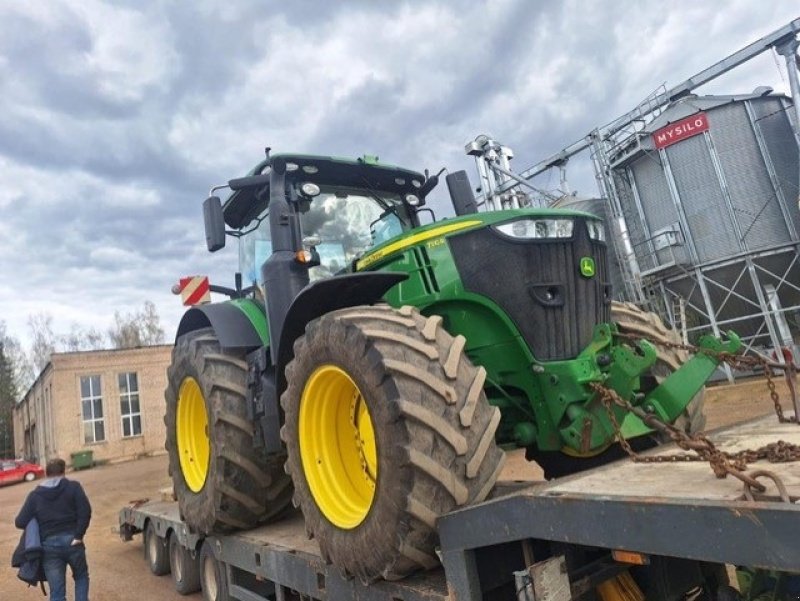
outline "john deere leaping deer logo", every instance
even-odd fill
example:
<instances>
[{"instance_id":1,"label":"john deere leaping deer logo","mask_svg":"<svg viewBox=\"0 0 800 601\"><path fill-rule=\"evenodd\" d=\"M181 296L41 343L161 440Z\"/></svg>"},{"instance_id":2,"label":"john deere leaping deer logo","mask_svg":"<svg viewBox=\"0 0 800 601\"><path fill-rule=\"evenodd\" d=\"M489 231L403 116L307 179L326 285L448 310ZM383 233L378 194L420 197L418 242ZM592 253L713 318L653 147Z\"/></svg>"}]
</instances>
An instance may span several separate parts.
<instances>
[{"instance_id":1,"label":"john deere leaping deer logo","mask_svg":"<svg viewBox=\"0 0 800 601\"><path fill-rule=\"evenodd\" d=\"M595 262L593 258L589 257L582 257L580 260L580 271L581 275L587 278L595 277L596 269Z\"/></svg>"}]
</instances>

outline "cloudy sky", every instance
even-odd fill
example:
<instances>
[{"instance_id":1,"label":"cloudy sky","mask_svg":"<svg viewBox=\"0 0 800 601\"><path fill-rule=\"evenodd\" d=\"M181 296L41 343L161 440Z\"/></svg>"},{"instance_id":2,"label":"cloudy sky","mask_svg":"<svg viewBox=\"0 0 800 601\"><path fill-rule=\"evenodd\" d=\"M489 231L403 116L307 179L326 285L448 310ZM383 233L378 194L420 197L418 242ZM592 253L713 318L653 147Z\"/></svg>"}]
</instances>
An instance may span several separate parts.
<instances>
[{"instance_id":1,"label":"cloudy sky","mask_svg":"<svg viewBox=\"0 0 800 601\"><path fill-rule=\"evenodd\" d=\"M0 316L11 334L27 343L29 314L45 312L53 315L55 331L65 333L73 326L107 328L115 310L135 311L148 299L156 304L167 332L173 332L183 308L169 290L180 275L209 272L217 283L231 285L237 259L234 245L213 256L205 251L201 206L210 186L243 174L262 158L265 145L279 151L356 156L368 153L414 169L467 168L476 179L462 147L478 134L489 133L516 150L515 169L524 169L626 111L661 84L673 85L800 15L796 2L527 1L449 2L200 1L189 2L6 1L0 4L0 241ZM762 83L783 91L789 87L772 53L700 90L712 93L748 92ZM595 195L591 177L579 161L569 183L585 195ZM552 174L538 183L555 187L559 176Z\"/></svg>"}]
</instances>

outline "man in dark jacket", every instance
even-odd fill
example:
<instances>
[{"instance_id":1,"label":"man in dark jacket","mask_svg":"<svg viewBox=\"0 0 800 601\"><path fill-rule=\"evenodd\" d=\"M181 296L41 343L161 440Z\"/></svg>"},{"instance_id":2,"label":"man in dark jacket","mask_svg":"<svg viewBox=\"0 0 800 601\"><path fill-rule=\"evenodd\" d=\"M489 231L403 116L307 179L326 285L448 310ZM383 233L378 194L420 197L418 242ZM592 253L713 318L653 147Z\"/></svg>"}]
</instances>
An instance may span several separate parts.
<instances>
[{"instance_id":1,"label":"man in dark jacket","mask_svg":"<svg viewBox=\"0 0 800 601\"><path fill-rule=\"evenodd\" d=\"M29 494L15 521L16 528L24 529L32 518L37 518L44 553L43 564L50 590L50 601L66 601L66 566L70 565L75 583L75 601L88 601L89 576L83 539L91 518L91 507L80 482L65 479L65 462L61 459L51 459L46 466L46 480Z\"/></svg>"}]
</instances>

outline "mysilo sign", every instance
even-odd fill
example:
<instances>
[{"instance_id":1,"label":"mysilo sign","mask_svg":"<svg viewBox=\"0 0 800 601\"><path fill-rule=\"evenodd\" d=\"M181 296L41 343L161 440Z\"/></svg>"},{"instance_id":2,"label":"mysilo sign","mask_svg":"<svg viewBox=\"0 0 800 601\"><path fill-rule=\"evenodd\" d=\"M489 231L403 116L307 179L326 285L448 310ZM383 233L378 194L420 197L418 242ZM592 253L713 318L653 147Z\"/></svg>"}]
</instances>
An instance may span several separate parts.
<instances>
[{"instance_id":1,"label":"mysilo sign","mask_svg":"<svg viewBox=\"0 0 800 601\"><path fill-rule=\"evenodd\" d=\"M664 148L684 139L694 136L708 130L709 126L706 114L701 112L670 124L654 132L652 135L656 149Z\"/></svg>"}]
</instances>

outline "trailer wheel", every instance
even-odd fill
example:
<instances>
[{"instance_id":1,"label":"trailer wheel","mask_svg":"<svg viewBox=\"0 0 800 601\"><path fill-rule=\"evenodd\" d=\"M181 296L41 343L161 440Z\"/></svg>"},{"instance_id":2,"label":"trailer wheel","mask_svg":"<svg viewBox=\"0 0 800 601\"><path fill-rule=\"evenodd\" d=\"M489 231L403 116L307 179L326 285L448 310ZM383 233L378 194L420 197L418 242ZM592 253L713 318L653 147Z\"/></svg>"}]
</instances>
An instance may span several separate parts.
<instances>
[{"instance_id":1,"label":"trailer wheel","mask_svg":"<svg viewBox=\"0 0 800 601\"><path fill-rule=\"evenodd\" d=\"M195 592L200 589L200 580L199 561L192 551L183 547L178 540L176 535L173 534L169 540L169 554L170 568L175 589L180 595L187 595Z\"/></svg>"},{"instance_id":2,"label":"trailer wheel","mask_svg":"<svg viewBox=\"0 0 800 601\"><path fill-rule=\"evenodd\" d=\"M681 344L682 340L678 332L667 328L657 314L643 310L631 303L613 302L611 309L612 321L616 322L622 333L639 335L650 341ZM689 353L683 350L665 347L657 344L658 359L651 371L651 382L645 383L645 393L656 386L689 359ZM701 389L685 408L683 414L676 419L674 424L688 433L694 433L704 429L706 421L704 410L704 389Z\"/></svg>"},{"instance_id":3,"label":"trailer wheel","mask_svg":"<svg viewBox=\"0 0 800 601\"><path fill-rule=\"evenodd\" d=\"M182 518L192 530L205 534L229 532L239 529L247 529L276 517L289 505L291 498L291 481L283 471L284 455L268 456L254 445L254 428L247 411L247 364L242 354L222 348L212 328L206 328L191 332L179 338L173 351L172 363L168 371L168 386L165 393L167 407L165 419L170 471Z\"/></svg>"},{"instance_id":4,"label":"trailer wheel","mask_svg":"<svg viewBox=\"0 0 800 601\"><path fill-rule=\"evenodd\" d=\"M157 576L161 576L170 573L170 564L167 545L167 541L158 535L152 522L148 522L144 534L144 550L145 558L152 573Z\"/></svg>"},{"instance_id":5,"label":"trailer wheel","mask_svg":"<svg viewBox=\"0 0 800 601\"><path fill-rule=\"evenodd\" d=\"M483 392L485 369L474 367L464 354L464 337L453 338L441 326L441 316L425 317L412 307L363 306L334 311L310 323L295 344L293 360L286 368L288 386L281 399L285 415L282 437L287 447L287 467L295 485L295 503L302 508L308 533L317 539L324 559L365 582L381 578L396 580L412 572L437 566L435 520L448 511L485 499L497 479L505 457L493 438L500 420L500 410L489 405Z\"/></svg>"},{"instance_id":6,"label":"trailer wheel","mask_svg":"<svg viewBox=\"0 0 800 601\"><path fill-rule=\"evenodd\" d=\"M199 572L202 595L204 601L229 601L230 597L229 594L227 577L225 566L215 558L210 542L206 541L202 546L199 558Z\"/></svg>"}]
</instances>

